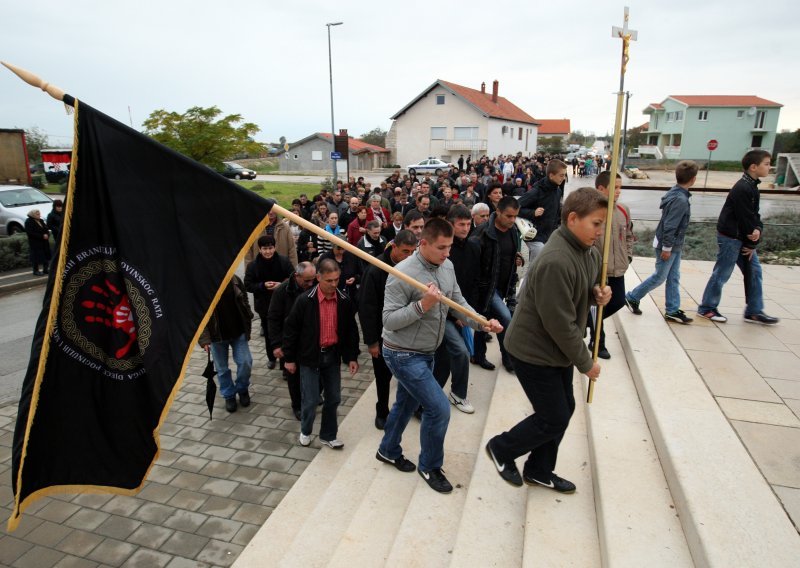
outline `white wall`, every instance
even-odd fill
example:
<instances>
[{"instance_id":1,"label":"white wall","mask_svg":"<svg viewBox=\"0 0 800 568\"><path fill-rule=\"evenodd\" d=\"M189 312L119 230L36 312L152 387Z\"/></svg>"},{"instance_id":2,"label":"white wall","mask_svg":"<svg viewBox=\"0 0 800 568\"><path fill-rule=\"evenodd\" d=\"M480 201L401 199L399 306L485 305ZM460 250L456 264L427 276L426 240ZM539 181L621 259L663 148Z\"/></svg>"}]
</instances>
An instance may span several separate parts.
<instances>
[{"instance_id":1,"label":"white wall","mask_svg":"<svg viewBox=\"0 0 800 568\"><path fill-rule=\"evenodd\" d=\"M492 156L496 156L500 154L515 154L521 151L525 156L536 152L537 144L538 128L534 125L506 120L492 118L488 120L488 142L487 155ZM518 139L518 133L519 128L523 129L522 141ZM507 127L506 133L503 133L503 127ZM512 127L514 132L512 137L511 131Z\"/></svg>"},{"instance_id":2,"label":"white wall","mask_svg":"<svg viewBox=\"0 0 800 568\"><path fill-rule=\"evenodd\" d=\"M430 127L435 126L447 128L445 139L454 139L454 127L470 126L479 128L479 138L487 139L487 120L473 107L438 85L396 120L397 144L397 160L399 165L403 167L427 158L430 156L438 158L449 154L454 163L458 158L459 154L468 152L453 150L444 150L444 140L430 140ZM444 105L436 105L436 95L445 95Z\"/></svg>"}]
</instances>

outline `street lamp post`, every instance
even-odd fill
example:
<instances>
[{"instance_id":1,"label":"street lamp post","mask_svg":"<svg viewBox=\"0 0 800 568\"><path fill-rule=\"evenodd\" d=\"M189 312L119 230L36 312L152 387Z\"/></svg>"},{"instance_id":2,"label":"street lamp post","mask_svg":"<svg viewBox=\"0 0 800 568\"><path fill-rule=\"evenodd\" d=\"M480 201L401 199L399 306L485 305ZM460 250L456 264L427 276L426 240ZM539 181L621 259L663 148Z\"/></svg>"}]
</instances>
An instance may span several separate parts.
<instances>
[{"instance_id":1,"label":"street lamp post","mask_svg":"<svg viewBox=\"0 0 800 568\"><path fill-rule=\"evenodd\" d=\"M624 123L623 132L623 139L621 161L621 165L623 170L626 162L627 146L627 130L628 110L629 100L633 95L631 92L627 91L625 93L626 98L625 105Z\"/></svg>"},{"instance_id":2,"label":"street lamp post","mask_svg":"<svg viewBox=\"0 0 800 568\"><path fill-rule=\"evenodd\" d=\"M332 23L326 23L328 38L329 64L330 97L331 113L331 133L332 153L335 149L334 108L333 97L332 74L331 38L331 33L330 35L331 26L338 26L343 24L343 22L334 22ZM336 160L331 159L332 165L332 180L331 184L333 189L335 188L337 180L337 167Z\"/></svg>"}]
</instances>

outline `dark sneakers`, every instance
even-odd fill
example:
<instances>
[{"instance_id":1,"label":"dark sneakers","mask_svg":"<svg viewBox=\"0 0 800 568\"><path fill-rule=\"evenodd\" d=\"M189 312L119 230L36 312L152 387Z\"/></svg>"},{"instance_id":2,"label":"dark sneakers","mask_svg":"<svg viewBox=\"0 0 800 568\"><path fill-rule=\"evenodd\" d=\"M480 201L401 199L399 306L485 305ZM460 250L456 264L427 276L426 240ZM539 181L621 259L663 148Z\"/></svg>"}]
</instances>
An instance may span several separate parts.
<instances>
[{"instance_id":1,"label":"dark sneakers","mask_svg":"<svg viewBox=\"0 0 800 568\"><path fill-rule=\"evenodd\" d=\"M550 488L558 492L568 494L576 492L576 487L573 483L558 476L554 473L552 473L549 480L542 480L526 474L523 477L525 483L529 485L539 485Z\"/></svg>"},{"instance_id":2,"label":"dark sneakers","mask_svg":"<svg viewBox=\"0 0 800 568\"><path fill-rule=\"evenodd\" d=\"M232 413L236 411L238 406L237 403L235 396L228 398L225 399L225 407L227 412Z\"/></svg>"},{"instance_id":3,"label":"dark sneakers","mask_svg":"<svg viewBox=\"0 0 800 568\"><path fill-rule=\"evenodd\" d=\"M412 461L408 460L402 455L398 458L393 460L384 456L378 450L375 456L377 460L387 464L392 465L397 469L402 472L410 472L416 469L416 465Z\"/></svg>"},{"instance_id":4,"label":"dark sneakers","mask_svg":"<svg viewBox=\"0 0 800 568\"><path fill-rule=\"evenodd\" d=\"M239 393L239 402L242 407L248 407L251 403L250 397L248 392L244 391Z\"/></svg>"},{"instance_id":5,"label":"dark sneakers","mask_svg":"<svg viewBox=\"0 0 800 568\"><path fill-rule=\"evenodd\" d=\"M626 294L625 299L625 303L628 308L633 314L638 315L642 315L642 310L638 307L640 306L640 302L636 300L631 299Z\"/></svg>"},{"instance_id":6,"label":"dark sneakers","mask_svg":"<svg viewBox=\"0 0 800 568\"><path fill-rule=\"evenodd\" d=\"M522 478L516 466L515 462L501 462L495 455L491 447L491 440L486 445L486 451L493 463L502 479L514 486L519 487L523 485Z\"/></svg>"},{"instance_id":7,"label":"dark sneakers","mask_svg":"<svg viewBox=\"0 0 800 568\"><path fill-rule=\"evenodd\" d=\"M438 468L425 472L419 469L418 470L419 475L423 478L432 489L440 493L447 494L452 492L453 488L444 475L442 468Z\"/></svg>"},{"instance_id":8,"label":"dark sneakers","mask_svg":"<svg viewBox=\"0 0 800 568\"><path fill-rule=\"evenodd\" d=\"M779 323L779 318L770 316L762 312L758 314L746 315L744 317L744 321L748 323L753 323L767 325L773 325Z\"/></svg>"},{"instance_id":9,"label":"dark sneakers","mask_svg":"<svg viewBox=\"0 0 800 568\"><path fill-rule=\"evenodd\" d=\"M687 324L692 323L693 319L687 316L682 310L678 309L677 311L665 313L664 317L667 321L679 323L683 324Z\"/></svg>"},{"instance_id":10,"label":"dark sneakers","mask_svg":"<svg viewBox=\"0 0 800 568\"><path fill-rule=\"evenodd\" d=\"M470 361L473 364L479 365L482 368L491 371L496 369L495 365L485 359L479 360L471 356Z\"/></svg>"}]
</instances>

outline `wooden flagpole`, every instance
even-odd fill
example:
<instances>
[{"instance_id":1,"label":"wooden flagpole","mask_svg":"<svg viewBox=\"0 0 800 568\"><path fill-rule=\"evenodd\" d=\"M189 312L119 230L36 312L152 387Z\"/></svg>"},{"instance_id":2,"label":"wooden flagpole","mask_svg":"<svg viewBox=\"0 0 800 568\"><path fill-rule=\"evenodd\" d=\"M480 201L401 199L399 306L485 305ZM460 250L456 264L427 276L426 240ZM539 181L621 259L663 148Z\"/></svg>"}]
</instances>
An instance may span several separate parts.
<instances>
[{"instance_id":1,"label":"wooden flagpole","mask_svg":"<svg viewBox=\"0 0 800 568\"><path fill-rule=\"evenodd\" d=\"M627 63L629 59L629 44L631 40L637 41L638 32L628 29L629 7L624 7L624 23L622 28L612 26L612 37L622 39L622 49L620 73L620 86L617 95L617 102L612 157L610 170L611 176L609 184L609 193L602 261L602 268L600 282L601 288L606 286L607 282L608 263L612 234L612 221L615 205L615 194L616 176L618 172L622 114L624 93L624 81ZM603 306L598 306L595 330L593 353L593 362L597 361L603 322ZM595 379L590 379L587 396L587 404L592 402L595 383Z\"/></svg>"},{"instance_id":2,"label":"wooden flagpole","mask_svg":"<svg viewBox=\"0 0 800 568\"><path fill-rule=\"evenodd\" d=\"M352 245L347 241L327 232L323 229L273 202L272 210L284 217L326 239L352 253L367 262L376 266L408 284L417 288L424 293L428 286L406 275L394 268ZM36 75L28 71L11 64L0 61L6 67L27 83L44 91L57 100L63 101L65 91L46 82ZM440 300L449 307L478 322L484 326L488 326L488 320L476 313L461 306L449 298L442 296Z\"/></svg>"}]
</instances>

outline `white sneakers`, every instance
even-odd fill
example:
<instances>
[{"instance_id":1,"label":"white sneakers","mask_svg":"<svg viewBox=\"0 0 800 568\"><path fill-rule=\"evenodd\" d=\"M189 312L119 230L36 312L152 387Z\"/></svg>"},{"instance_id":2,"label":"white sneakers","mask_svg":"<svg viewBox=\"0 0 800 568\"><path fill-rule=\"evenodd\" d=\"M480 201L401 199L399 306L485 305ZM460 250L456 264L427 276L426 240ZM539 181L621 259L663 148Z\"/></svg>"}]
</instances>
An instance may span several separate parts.
<instances>
[{"instance_id":1,"label":"white sneakers","mask_svg":"<svg viewBox=\"0 0 800 568\"><path fill-rule=\"evenodd\" d=\"M470 403L467 398L461 398L450 391L449 398L451 403L459 410L464 413L471 414L475 412L474 407Z\"/></svg>"},{"instance_id":2,"label":"white sneakers","mask_svg":"<svg viewBox=\"0 0 800 568\"><path fill-rule=\"evenodd\" d=\"M335 450L339 450L343 448L344 444L343 442L337 439L332 440L328 441L329 440L324 440L320 438L319 440L322 445L325 445Z\"/></svg>"},{"instance_id":3,"label":"white sneakers","mask_svg":"<svg viewBox=\"0 0 800 568\"><path fill-rule=\"evenodd\" d=\"M309 446L311 442L311 436L309 435L305 435L301 432L299 436L299 443L303 446Z\"/></svg>"}]
</instances>

